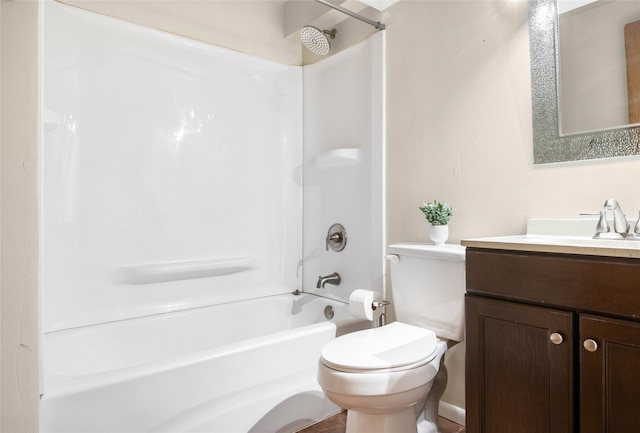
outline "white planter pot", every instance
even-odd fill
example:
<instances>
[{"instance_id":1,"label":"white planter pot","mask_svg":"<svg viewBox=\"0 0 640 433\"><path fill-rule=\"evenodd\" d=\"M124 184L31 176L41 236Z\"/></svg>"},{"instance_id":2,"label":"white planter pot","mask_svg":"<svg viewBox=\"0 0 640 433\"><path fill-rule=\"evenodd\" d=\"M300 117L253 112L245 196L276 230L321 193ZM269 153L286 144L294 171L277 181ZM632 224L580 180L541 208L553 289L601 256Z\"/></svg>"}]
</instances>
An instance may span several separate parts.
<instances>
[{"instance_id":1,"label":"white planter pot","mask_svg":"<svg viewBox=\"0 0 640 433\"><path fill-rule=\"evenodd\" d=\"M448 238L449 234L448 225L439 225L437 226L429 225L429 235L432 242L436 245L444 245Z\"/></svg>"}]
</instances>

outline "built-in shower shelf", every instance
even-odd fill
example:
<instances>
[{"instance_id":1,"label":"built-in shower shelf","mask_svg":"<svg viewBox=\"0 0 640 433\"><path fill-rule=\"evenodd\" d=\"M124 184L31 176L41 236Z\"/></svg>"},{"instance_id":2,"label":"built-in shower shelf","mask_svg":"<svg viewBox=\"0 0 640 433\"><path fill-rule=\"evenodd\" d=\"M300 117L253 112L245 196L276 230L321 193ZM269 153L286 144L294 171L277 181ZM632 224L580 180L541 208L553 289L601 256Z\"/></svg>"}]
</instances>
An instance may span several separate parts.
<instances>
[{"instance_id":1,"label":"built-in shower shelf","mask_svg":"<svg viewBox=\"0 0 640 433\"><path fill-rule=\"evenodd\" d=\"M127 284L148 284L173 281L229 275L246 271L256 268L256 262L255 257L247 256L229 257L212 259L181 261L175 261L156 263L126 266L118 269L118 281Z\"/></svg>"},{"instance_id":2,"label":"built-in shower shelf","mask_svg":"<svg viewBox=\"0 0 640 433\"><path fill-rule=\"evenodd\" d=\"M318 168L322 169L326 169L350 166L357 164L361 161L362 155L362 150L359 148L340 148L326 151L319 153L315 158L315 163Z\"/></svg>"},{"instance_id":3,"label":"built-in shower shelf","mask_svg":"<svg viewBox=\"0 0 640 433\"><path fill-rule=\"evenodd\" d=\"M42 120L44 128L44 133L50 132L58 128L61 124L61 119L59 115L51 110L44 108L42 112Z\"/></svg>"}]
</instances>

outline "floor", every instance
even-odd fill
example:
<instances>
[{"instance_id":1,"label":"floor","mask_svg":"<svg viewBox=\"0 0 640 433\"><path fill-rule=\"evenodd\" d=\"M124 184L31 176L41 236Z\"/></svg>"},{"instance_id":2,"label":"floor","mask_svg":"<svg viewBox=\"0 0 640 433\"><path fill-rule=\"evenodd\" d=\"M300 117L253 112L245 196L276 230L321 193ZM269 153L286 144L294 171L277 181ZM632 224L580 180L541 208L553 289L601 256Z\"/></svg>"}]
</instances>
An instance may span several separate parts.
<instances>
[{"instance_id":1,"label":"floor","mask_svg":"<svg viewBox=\"0 0 640 433\"><path fill-rule=\"evenodd\" d=\"M345 433L346 417L346 412L343 412L334 416L314 425L301 430L299 433ZM438 423L439 433L465 433L465 427L452 422L444 418L440 418Z\"/></svg>"}]
</instances>

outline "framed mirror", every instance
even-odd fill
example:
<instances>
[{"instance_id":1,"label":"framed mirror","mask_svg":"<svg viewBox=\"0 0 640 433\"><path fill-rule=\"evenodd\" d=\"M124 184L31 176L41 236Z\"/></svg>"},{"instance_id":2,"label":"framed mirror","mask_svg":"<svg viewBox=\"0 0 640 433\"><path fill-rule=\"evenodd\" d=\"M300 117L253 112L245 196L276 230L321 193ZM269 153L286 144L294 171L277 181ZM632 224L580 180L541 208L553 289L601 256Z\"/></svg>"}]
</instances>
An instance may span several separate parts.
<instances>
[{"instance_id":1,"label":"framed mirror","mask_svg":"<svg viewBox=\"0 0 640 433\"><path fill-rule=\"evenodd\" d=\"M563 95L566 99L570 92L560 87L560 54L564 48L560 44L559 28L560 22L556 0L529 0L529 12L528 16L531 69L533 131L534 164L546 164L559 162L576 161L640 155L640 124L629 124L627 119L604 127L596 124L592 130L589 126L572 127L562 130L562 109ZM588 74L592 68L584 67L578 69L582 75ZM624 104L627 111L627 100L615 103L619 105ZM590 104L574 102L574 107ZM565 123L568 123L569 115L565 113ZM624 28L620 28L619 32L624 36ZM634 21L634 17L629 17L628 22ZM583 45L593 45L586 41ZM586 117L581 114L575 117Z\"/></svg>"}]
</instances>

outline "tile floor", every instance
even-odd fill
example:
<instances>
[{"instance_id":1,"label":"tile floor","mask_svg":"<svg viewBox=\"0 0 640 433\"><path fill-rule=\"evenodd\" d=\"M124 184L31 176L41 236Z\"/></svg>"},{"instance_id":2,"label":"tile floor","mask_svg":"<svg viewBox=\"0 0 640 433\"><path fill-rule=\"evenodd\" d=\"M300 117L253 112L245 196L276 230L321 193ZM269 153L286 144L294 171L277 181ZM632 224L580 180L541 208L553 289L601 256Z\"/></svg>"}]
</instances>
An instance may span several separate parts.
<instances>
[{"instance_id":1,"label":"tile floor","mask_svg":"<svg viewBox=\"0 0 640 433\"><path fill-rule=\"evenodd\" d=\"M346 412L341 413L336 415L312 426L306 428L297 433L345 433L346 417ZM440 418L438 423L439 433L465 433L465 427L452 422L444 418Z\"/></svg>"}]
</instances>

